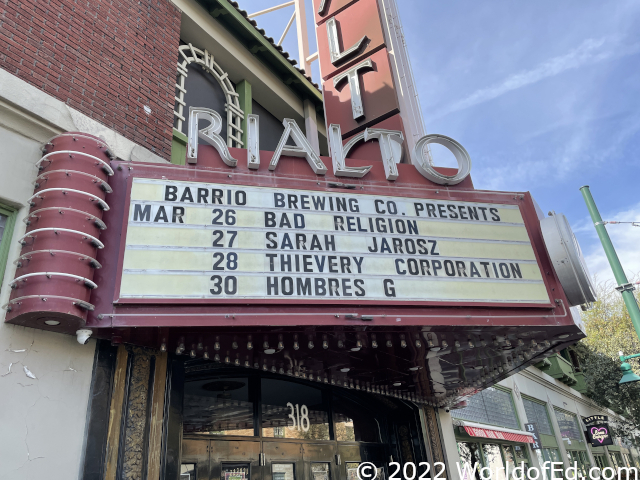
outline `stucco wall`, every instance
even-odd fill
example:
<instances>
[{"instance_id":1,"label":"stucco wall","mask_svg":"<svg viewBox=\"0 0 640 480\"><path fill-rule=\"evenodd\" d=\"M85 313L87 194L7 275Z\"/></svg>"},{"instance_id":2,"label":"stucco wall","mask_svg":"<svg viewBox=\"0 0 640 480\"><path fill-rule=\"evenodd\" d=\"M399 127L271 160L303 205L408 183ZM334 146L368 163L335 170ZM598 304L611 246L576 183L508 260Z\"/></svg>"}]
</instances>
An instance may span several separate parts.
<instances>
[{"instance_id":1,"label":"stucco wall","mask_svg":"<svg viewBox=\"0 0 640 480\"><path fill-rule=\"evenodd\" d=\"M78 344L75 337L5 324L4 317L6 312L2 309L0 327L0 479L28 479L45 478L49 480L78 478L83 449L85 422L95 348L95 340L83 345ZM37 174L34 164L41 157L40 149L43 143L0 126L0 202L19 208L16 226L11 243L8 262L0 292L0 304L6 305L10 291L8 283L14 276L16 266L12 264L19 254L20 246L17 241L24 232L25 226L22 220L27 212L26 201L33 192L32 182ZM38 138L45 134L27 122L20 127L27 129L30 136ZM6 109L0 109L0 125L13 124ZM35 378L30 378L25 371L25 367Z\"/></svg>"}]
</instances>

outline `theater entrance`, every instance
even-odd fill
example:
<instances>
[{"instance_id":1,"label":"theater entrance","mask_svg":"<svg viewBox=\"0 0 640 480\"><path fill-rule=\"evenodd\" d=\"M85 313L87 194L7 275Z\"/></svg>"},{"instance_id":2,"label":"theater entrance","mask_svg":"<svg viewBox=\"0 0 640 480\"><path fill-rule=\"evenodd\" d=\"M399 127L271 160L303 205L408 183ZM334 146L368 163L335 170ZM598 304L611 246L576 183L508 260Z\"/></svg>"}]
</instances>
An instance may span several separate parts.
<instances>
[{"instance_id":1,"label":"theater entrance","mask_svg":"<svg viewBox=\"0 0 640 480\"><path fill-rule=\"evenodd\" d=\"M388 478L386 467L390 461L426 461L423 448L417 408L402 401L360 392L356 392L294 378L288 379L250 370L234 369L231 373L218 369L187 376L184 386L183 433L179 480L358 480L357 469L361 462L371 462L376 466L378 480Z\"/></svg>"},{"instance_id":2,"label":"theater entrance","mask_svg":"<svg viewBox=\"0 0 640 480\"><path fill-rule=\"evenodd\" d=\"M379 469L379 478L384 478L382 474L385 455L385 447L381 445L337 445L330 443L316 443L301 441L258 441L236 440L205 440L184 438L183 443L183 450L180 480L208 479L233 480L333 480L340 479L357 480L357 466L364 461L373 462Z\"/></svg>"}]
</instances>

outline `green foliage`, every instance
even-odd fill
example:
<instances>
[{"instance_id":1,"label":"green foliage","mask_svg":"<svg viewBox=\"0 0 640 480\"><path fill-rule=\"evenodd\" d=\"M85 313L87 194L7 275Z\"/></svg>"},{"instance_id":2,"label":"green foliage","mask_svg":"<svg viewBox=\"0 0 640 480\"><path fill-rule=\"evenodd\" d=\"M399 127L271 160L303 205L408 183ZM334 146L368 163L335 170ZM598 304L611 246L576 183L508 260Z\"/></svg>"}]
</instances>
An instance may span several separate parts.
<instances>
[{"instance_id":1,"label":"green foliage","mask_svg":"<svg viewBox=\"0 0 640 480\"><path fill-rule=\"evenodd\" d=\"M616 436L630 436L631 432L640 426L640 382L630 383L622 385L618 383L621 377L619 354L621 350L625 355L640 353L640 342L620 294L609 282L597 285L598 293L598 300L589 311L583 313L582 317L586 325L587 337L574 347L584 373L587 387L587 395L597 403L623 415L627 420L614 426ZM640 363L635 359L630 361L635 373L640 373Z\"/></svg>"}]
</instances>

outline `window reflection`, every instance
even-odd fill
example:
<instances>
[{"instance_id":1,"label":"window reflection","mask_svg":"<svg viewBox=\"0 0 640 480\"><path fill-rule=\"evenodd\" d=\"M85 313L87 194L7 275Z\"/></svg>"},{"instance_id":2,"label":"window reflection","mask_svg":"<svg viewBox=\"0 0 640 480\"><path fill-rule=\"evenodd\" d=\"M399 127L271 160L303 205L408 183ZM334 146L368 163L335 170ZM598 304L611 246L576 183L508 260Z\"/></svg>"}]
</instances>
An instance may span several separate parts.
<instances>
[{"instance_id":1,"label":"window reflection","mask_svg":"<svg viewBox=\"0 0 640 480\"><path fill-rule=\"evenodd\" d=\"M543 448L543 449L535 451L544 474L543 478L546 480L552 480L556 478L562 478L561 473L557 471L553 471L551 462L562 462L560 455L559 450L551 448Z\"/></svg>"},{"instance_id":2,"label":"window reflection","mask_svg":"<svg viewBox=\"0 0 640 480\"><path fill-rule=\"evenodd\" d=\"M576 416L570 413L554 409L555 414L557 419L561 434L563 438L579 439L580 441L582 438L582 434L577 422Z\"/></svg>"},{"instance_id":3,"label":"window reflection","mask_svg":"<svg viewBox=\"0 0 640 480\"><path fill-rule=\"evenodd\" d=\"M327 409L322 395L322 391L316 388L292 382L272 379L261 379L262 413L262 433L264 437L324 440L329 440L329 425Z\"/></svg>"},{"instance_id":4,"label":"window reflection","mask_svg":"<svg viewBox=\"0 0 640 480\"><path fill-rule=\"evenodd\" d=\"M334 395L333 400L333 404L335 432L336 440L345 441L380 442L380 437L378 423L372 415L360 405L339 396Z\"/></svg>"},{"instance_id":5,"label":"window reflection","mask_svg":"<svg viewBox=\"0 0 640 480\"><path fill-rule=\"evenodd\" d=\"M520 428L510 393L494 387L490 387L472 396L467 400L468 405L464 408L454 410L450 413L454 417L475 422L501 426L516 429Z\"/></svg>"},{"instance_id":6,"label":"window reflection","mask_svg":"<svg viewBox=\"0 0 640 480\"><path fill-rule=\"evenodd\" d=\"M475 465L477 465L477 469L475 469L475 479L480 480L480 476L479 471L482 467L482 462L480 450L480 446L478 443L464 442L460 442L457 444L463 473L462 476L462 480L471 480Z\"/></svg>"},{"instance_id":7,"label":"window reflection","mask_svg":"<svg viewBox=\"0 0 640 480\"><path fill-rule=\"evenodd\" d=\"M495 444L482 444L482 449L486 463L485 466L489 468L493 474L493 478L497 480L506 480L505 476L505 472L499 445Z\"/></svg>"},{"instance_id":8,"label":"window reflection","mask_svg":"<svg viewBox=\"0 0 640 480\"><path fill-rule=\"evenodd\" d=\"M249 397L249 380L245 378L223 378L192 381L185 382L184 407L184 433L227 435L254 436L253 412L253 405Z\"/></svg>"},{"instance_id":9,"label":"window reflection","mask_svg":"<svg viewBox=\"0 0 640 480\"><path fill-rule=\"evenodd\" d=\"M531 422L537 423L540 434L553 435L553 431L548 417L546 405L538 402L523 398L523 403L527 418Z\"/></svg>"}]
</instances>

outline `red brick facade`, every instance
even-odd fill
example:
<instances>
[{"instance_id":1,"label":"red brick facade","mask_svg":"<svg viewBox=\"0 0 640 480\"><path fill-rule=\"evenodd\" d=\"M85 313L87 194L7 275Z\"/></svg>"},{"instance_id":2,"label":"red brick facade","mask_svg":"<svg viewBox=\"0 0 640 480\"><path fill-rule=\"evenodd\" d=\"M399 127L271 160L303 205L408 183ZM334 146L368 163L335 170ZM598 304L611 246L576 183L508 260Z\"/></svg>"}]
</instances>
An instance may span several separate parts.
<instances>
[{"instance_id":1,"label":"red brick facade","mask_svg":"<svg viewBox=\"0 0 640 480\"><path fill-rule=\"evenodd\" d=\"M33 85L160 156L169 160L171 151L175 82L180 30L180 11L168 0L40 0L0 0L0 67ZM145 112L145 105L152 109L150 114Z\"/></svg>"}]
</instances>

